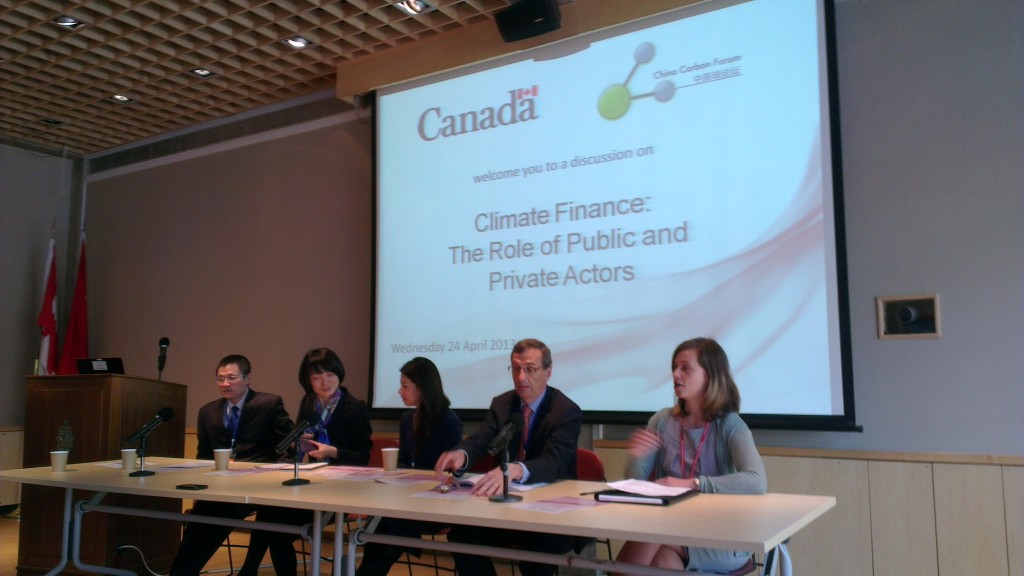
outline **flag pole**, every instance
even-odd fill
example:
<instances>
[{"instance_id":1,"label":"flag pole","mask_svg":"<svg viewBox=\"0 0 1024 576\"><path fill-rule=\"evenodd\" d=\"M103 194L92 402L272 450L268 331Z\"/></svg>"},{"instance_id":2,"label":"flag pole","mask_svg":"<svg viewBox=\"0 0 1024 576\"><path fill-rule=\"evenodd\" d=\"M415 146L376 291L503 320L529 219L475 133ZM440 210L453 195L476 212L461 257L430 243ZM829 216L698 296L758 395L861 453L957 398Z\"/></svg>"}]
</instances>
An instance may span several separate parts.
<instances>
[{"instance_id":1,"label":"flag pole","mask_svg":"<svg viewBox=\"0 0 1024 576\"><path fill-rule=\"evenodd\" d=\"M43 295L37 322L40 332L38 355L36 361L36 374L50 375L56 373L57 360L57 303L58 299L56 265L55 236L51 234L47 252L43 286Z\"/></svg>"}]
</instances>

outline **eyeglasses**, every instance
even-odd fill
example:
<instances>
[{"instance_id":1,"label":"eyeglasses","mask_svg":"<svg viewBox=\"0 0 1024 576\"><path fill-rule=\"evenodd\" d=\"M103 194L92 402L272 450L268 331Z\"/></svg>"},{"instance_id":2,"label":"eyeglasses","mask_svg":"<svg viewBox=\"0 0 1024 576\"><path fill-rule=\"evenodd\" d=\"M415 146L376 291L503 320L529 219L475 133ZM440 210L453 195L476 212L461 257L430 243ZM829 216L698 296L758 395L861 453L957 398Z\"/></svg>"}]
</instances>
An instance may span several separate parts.
<instances>
[{"instance_id":1,"label":"eyeglasses","mask_svg":"<svg viewBox=\"0 0 1024 576\"><path fill-rule=\"evenodd\" d=\"M510 374L517 375L521 373L525 372L527 376L532 378L535 374L543 369L542 367L538 367L530 365L524 366L514 365L510 365L506 368Z\"/></svg>"},{"instance_id":2,"label":"eyeglasses","mask_svg":"<svg viewBox=\"0 0 1024 576\"><path fill-rule=\"evenodd\" d=\"M238 374L229 374L225 376L217 376L215 380L219 383L227 382L232 384L237 382L242 379L242 376Z\"/></svg>"}]
</instances>

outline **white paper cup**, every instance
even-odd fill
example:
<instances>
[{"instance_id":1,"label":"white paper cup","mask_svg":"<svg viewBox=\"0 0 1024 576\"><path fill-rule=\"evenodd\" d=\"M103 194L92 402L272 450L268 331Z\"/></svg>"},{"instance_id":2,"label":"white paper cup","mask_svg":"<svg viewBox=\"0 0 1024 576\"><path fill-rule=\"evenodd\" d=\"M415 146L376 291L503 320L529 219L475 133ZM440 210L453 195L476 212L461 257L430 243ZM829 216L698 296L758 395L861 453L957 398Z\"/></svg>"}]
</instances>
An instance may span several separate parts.
<instances>
[{"instance_id":1,"label":"white paper cup","mask_svg":"<svg viewBox=\"0 0 1024 576\"><path fill-rule=\"evenodd\" d=\"M223 471L228 470L231 454L231 449L226 448L224 449L215 449L214 452L215 469L218 471Z\"/></svg>"},{"instance_id":2,"label":"white paper cup","mask_svg":"<svg viewBox=\"0 0 1024 576\"><path fill-rule=\"evenodd\" d=\"M121 449L122 465L122 470L124 474L129 474L135 470L137 455L137 448Z\"/></svg>"},{"instance_id":3,"label":"white paper cup","mask_svg":"<svg viewBox=\"0 0 1024 576\"><path fill-rule=\"evenodd\" d=\"M382 455L382 463L384 471L393 471L397 469L398 457L398 448L393 448L389 447L381 449Z\"/></svg>"},{"instance_id":4,"label":"white paper cup","mask_svg":"<svg viewBox=\"0 0 1024 576\"><path fill-rule=\"evenodd\" d=\"M57 472L64 472L66 468L69 452L65 450L59 450L57 451L51 451L50 455L52 471Z\"/></svg>"}]
</instances>

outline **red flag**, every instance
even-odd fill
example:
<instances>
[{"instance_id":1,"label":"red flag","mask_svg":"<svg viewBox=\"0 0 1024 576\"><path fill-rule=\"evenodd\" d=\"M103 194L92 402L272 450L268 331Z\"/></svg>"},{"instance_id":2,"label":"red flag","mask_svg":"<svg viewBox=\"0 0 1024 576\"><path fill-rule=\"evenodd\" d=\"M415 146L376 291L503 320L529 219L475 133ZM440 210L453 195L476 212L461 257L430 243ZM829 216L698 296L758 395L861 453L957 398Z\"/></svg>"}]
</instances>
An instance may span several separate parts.
<instances>
[{"instance_id":1,"label":"red flag","mask_svg":"<svg viewBox=\"0 0 1024 576\"><path fill-rule=\"evenodd\" d=\"M42 303L37 322L40 329L40 348L36 370L38 375L51 375L56 373L57 355L57 298L55 248L55 241L51 237L46 268L46 275L44 279L44 291Z\"/></svg>"},{"instance_id":2,"label":"red flag","mask_svg":"<svg viewBox=\"0 0 1024 576\"><path fill-rule=\"evenodd\" d=\"M81 238L80 256L69 321L65 332L57 374L78 374L76 359L88 357L88 336L86 262L85 236L83 231Z\"/></svg>"}]
</instances>

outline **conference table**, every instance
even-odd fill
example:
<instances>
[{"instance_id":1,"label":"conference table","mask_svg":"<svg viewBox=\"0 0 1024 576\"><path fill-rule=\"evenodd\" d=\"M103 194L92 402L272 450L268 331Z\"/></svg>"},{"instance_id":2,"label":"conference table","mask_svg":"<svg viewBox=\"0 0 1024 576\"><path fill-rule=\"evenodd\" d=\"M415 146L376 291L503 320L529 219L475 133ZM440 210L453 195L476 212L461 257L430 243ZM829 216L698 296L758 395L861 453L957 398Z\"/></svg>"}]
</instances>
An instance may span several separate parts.
<instances>
[{"instance_id":1,"label":"conference table","mask_svg":"<svg viewBox=\"0 0 1024 576\"><path fill-rule=\"evenodd\" d=\"M314 470L262 470L248 463L232 463L228 472L215 472L211 461L159 457L147 459L146 468L157 473L135 478L120 469L119 461L70 464L64 473L45 467L0 471L0 479L65 489L63 561L47 574L58 574L69 561L83 571L122 576L135 574L127 570L83 564L77 556L82 515L89 512L133 515L172 520L197 521L297 534L311 541L311 573L319 575L324 528L332 516L391 517L451 524L495 527L594 538L604 538L736 550L765 555L836 505L835 497L771 493L760 495L700 494L668 506L595 502L590 493L608 487L600 482L562 481L519 492L521 502L496 502L470 495L463 489L443 494L433 489L437 480L427 471L386 472L375 468L327 467ZM653 575L678 573L660 568L625 566L618 563L491 546L478 546L374 534L364 527L350 533L346 555L342 537L334 538L333 575L340 576L345 560L348 574L354 574L355 546L370 541L409 545L419 548L480 553L493 557L542 562L589 569L622 570ZM303 509L313 511L311 524L297 526L139 510L101 504L108 493L230 502ZM90 490L96 494L87 501L72 502L73 490ZM207 486L194 491L178 488L189 483ZM308 480L308 484L284 485L284 480Z\"/></svg>"}]
</instances>

